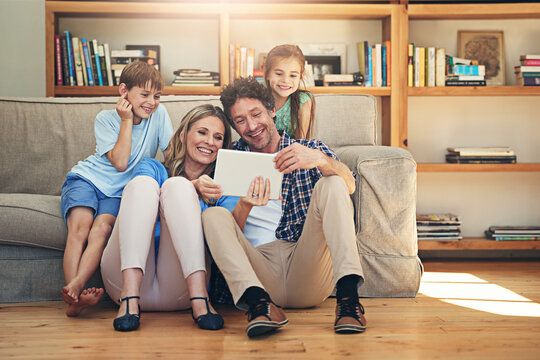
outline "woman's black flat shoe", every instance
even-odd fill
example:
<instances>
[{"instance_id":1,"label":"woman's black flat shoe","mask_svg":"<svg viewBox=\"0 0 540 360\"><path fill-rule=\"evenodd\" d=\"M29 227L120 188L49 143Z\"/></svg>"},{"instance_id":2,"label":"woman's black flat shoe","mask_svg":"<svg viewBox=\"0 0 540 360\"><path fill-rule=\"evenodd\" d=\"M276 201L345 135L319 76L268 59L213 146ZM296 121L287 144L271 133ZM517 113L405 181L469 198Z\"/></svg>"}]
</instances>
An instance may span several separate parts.
<instances>
[{"instance_id":1,"label":"woman's black flat shoe","mask_svg":"<svg viewBox=\"0 0 540 360\"><path fill-rule=\"evenodd\" d=\"M224 327L224 321L220 314L211 313L208 302L208 298L204 297L194 297L189 299L190 301L195 300L204 300L207 308L207 313L196 318L195 318L193 314L193 309L191 313L193 319L198 326L202 329L209 330L218 330Z\"/></svg>"},{"instance_id":2,"label":"woman's black flat shoe","mask_svg":"<svg viewBox=\"0 0 540 360\"><path fill-rule=\"evenodd\" d=\"M122 316L114 319L113 324L115 330L120 331L124 331L124 332L136 330L140 325L140 304L138 308L139 312L138 315L132 314L129 313L129 299L140 299L140 296L129 296L118 300L121 302L126 301L126 313Z\"/></svg>"}]
</instances>

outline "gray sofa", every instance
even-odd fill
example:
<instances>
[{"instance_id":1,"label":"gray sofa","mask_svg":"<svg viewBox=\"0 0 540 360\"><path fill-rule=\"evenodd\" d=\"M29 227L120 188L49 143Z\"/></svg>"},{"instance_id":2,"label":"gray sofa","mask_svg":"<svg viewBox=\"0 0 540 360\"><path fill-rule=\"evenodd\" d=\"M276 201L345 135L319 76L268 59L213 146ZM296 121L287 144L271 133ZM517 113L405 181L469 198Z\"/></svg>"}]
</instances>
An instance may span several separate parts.
<instances>
[{"instance_id":1,"label":"gray sofa","mask_svg":"<svg viewBox=\"0 0 540 360\"><path fill-rule=\"evenodd\" d=\"M60 290L64 283L62 260L67 231L61 215L59 194L65 175L72 166L95 151L93 124L95 116L101 109L114 109L116 98L101 97L97 98L0 98L0 142L3 148L0 157L0 302L19 302L61 299ZM365 283L360 289L360 295L367 297L413 297L417 293L423 268L417 254L415 215L416 187L416 163L408 152L399 148L376 146L376 99L366 95L316 95L316 117L315 136L333 147L342 161L359 174L356 192L353 196L359 250L365 273ZM194 106L204 103L220 104L217 96L168 96L161 99L169 112L175 128L184 114ZM90 286L102 286L98 272L90 281Z\"/></svg>"}]
</instances>

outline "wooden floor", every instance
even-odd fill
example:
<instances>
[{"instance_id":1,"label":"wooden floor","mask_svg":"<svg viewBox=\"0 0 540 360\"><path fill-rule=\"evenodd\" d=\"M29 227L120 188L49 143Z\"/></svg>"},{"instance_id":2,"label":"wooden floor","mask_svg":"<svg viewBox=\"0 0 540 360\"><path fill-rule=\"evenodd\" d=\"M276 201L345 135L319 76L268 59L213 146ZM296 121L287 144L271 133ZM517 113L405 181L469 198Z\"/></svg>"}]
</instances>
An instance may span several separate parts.
<instances>
[{"instance_id":1,"label":"wooden floor","mask_svg":"<svg viewBox=\"0 0 540 360\"><path fill-rule=\"evenodd\" d=\"M216 332L199 330L193 323L188 311L168 313L143 313L141 329L131 333L118 333L113 330L112 323L116 310L112 303L103 303L78 318L66 318L62 302L47 302L0 305L0 359L87 359L137 358L206 359L331 359L342 358L367 359L540 359L540 262L462 261L458 262L425 262L425 273L420 293L415 299L362 299L368 322L367 332L357 335L338 335L333 332L334 310L335 299L330 299L317 308L302 310L288 310L289 325L274 335L250 340L245 334L246 316L240 311L227 307L218 307L226 322L226 328Z\"/></svg>"}]
</instances>

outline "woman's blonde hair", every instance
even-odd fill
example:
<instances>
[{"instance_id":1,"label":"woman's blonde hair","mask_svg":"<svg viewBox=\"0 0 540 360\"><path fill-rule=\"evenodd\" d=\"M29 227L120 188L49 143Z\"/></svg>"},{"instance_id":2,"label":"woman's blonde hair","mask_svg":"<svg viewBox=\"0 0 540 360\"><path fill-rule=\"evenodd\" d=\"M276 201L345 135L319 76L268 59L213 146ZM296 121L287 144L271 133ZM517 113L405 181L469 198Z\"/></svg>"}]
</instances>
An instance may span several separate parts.
<instances>
[{"instance_id":1,"label":"woman's blonde hair","mask_svg":"<svg viewBox=\"0 0 540 360\"><path fill-rule=\"evenodd\" d=\"M221 120L225 130L223 141L223 149L231 148L231 130L226 117L222 109L218 107L208 104L197 106L188 112L181 121L179 126L170 141L166 151L167 155L163 164L169 169L169 176L185 176L185 165L186 147L182 144L186 144L187 134L193 124L204 117L213 116ZM203 174L213 177L215 166L215 161L204 170Z\"/></svg>"}]
</instances>

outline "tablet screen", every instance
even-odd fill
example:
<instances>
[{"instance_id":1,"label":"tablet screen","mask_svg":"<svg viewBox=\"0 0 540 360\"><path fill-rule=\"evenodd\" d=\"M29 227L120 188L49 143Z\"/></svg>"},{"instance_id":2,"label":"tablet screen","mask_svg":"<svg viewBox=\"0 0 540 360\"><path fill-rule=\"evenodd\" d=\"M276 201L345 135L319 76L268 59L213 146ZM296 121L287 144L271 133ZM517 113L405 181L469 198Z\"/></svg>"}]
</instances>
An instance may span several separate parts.
<instances>
[{"instance_id":1,"label":"tablet screen","mask_svg":"<svg viewBox=\"0 0 540 360\"><path fill-rule=\"evenodd\" d=\"M273 160L276 154L271 154L251 152L220 149L218 153L214 178L214 181L222 187L224 195L241 197L246 196L251 182L255 177L260 176L270 180L270 199L279 199L281 192L281 187L283 174L275 168L275 164Z\"/></svg>"}]
</instances>

